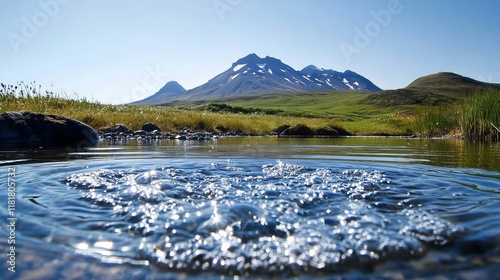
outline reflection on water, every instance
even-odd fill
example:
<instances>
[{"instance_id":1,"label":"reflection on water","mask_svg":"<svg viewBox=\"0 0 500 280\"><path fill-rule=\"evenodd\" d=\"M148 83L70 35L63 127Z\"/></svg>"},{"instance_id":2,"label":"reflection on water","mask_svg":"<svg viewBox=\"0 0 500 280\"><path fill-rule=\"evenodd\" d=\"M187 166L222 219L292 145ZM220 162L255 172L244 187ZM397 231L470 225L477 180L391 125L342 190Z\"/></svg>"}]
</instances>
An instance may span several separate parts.
<instances>
[{"instance_id":1,"label":"reflection on water","mask_svg":"<svg viewBox=\"0 0 500 280\"><path fill-rule=\"evenodd\" d=\"M132 143L128 146L100 146L85 153L43 152L3 153L1 174L4 179L8 168L15 166L18 189L16 200L19 225L16 229L18 262L16 276L22 279L122 279L219 278L223 275L240 275L250 277L277 276L314 278L340 275L357 278L402 278L444 275L448 277L479 278L500 276L500 219L499 149L497 144L468 144L461 141L381 138L299 139L263 138L222 139L204 142L186 142L166 141L157 146ZM4 252L8 249L7 238L1 238L0 246ZM7 192L0 193L0 201L7 201ZM2 217L7 217L6 208L0 207ZM0 230L0 235L7 236L8 232L5 227ZM4 269L2 280L10 276Z\"/></svg>"},{"instance_id":2,"label":"reflection on water","mask_svg":"<svg viewBox=\"0 0 500 280\"><path fill-rule=\"evenodd\" d=\"M301 158L311 158L331 160L364 161L402 163L422 163L439 166L452 167L477 168L495 171L500 171L500 142L476 143L453 139L436 139L432 140L424 139L369 137L322 138L301 138L248 137L244 138L228 138L211 141L190 141L168 140L144 143L131 140L128 146L119 146L102 143L97 147L83 153L77 153L63 149L59 151L45 151L41 150L6 152L0 152L1 164L9 164L10 160L20 160L32 162L62 161L66 160L115 157L128 158L199 157L213 157L229 155L246 157Z\"/></svg>"}]
</instances>

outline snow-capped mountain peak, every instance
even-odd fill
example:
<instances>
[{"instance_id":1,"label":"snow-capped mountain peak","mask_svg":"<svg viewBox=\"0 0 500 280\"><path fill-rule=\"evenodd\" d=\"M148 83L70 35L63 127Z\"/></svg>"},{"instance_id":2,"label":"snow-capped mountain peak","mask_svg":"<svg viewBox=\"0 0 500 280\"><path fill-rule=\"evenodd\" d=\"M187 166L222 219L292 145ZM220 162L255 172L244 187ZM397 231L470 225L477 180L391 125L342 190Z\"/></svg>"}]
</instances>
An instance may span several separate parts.
<instances>
[{"instance_id":1,"label":"snow-capped mountain peak","mask_svg":"<svg viewBox=\"0 0 500 280\"><path fill-rule=\"evenodd\" d=\"M182 93L169 96L164 102L176 100L202 100L219 99L247 95L258 95L274 93L296 92L352 90L359 91L376 91L381 90L367 79L351 71L339 72L310 65L299 71L284 63L279 59L268 56L262 58L253 53L235 61L231 67L224 72L216 76L204 84L200 86Z\"/></svg>"}]
</instances>

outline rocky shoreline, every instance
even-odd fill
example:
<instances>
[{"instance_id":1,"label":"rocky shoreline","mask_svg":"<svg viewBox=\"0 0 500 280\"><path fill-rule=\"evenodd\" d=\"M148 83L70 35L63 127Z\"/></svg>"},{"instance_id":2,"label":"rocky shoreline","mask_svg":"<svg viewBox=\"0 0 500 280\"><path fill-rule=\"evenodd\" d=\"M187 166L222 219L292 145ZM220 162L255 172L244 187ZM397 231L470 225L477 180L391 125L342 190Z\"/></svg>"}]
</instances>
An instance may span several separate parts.
<instances>
[{"instance_id":1,"label":"rocky shoreline","mask_svg":"<svg viewBox=\"0 0 500 280\"><path fill-rule=\"evenodd\" d=\"M163 140L198 141L207 141L220 138L237 137L248 137L253 135L240 131L230 131L214 133L207 131L193 131L187 127L179 130L177 133L165 133L161 132L160 128L154 124L148 122L142 126L140 130L133 131L121 123L108 127L99 130L98 134L101 140L107 143L122 143L131 140L135 140L143 142L147 142ZM270 136L289 138L320 137L339 137L352 136L348 131L338 127L326 127L317 129L313 129L301 124L293 126L283 125L273 130Z\"/></svg>"},{"instance_id":2,"label":"rocky shoreline","mask_svg":"<svg viewBox=\"0 0 500 280\"><path fill-rule=\"evenodd\" d=\"M59 116L29 112L5 112L0 115L0 146L1 150L56 148L64 148L78 151L90 147L94 147L100 142L111 144L127 144L131 139L146 143L164 140L193 141L208 141L220 138L254 136L242 131L194 131L186 127L175 133L169 132L162 132L158 126L149 122L144 124L140 130L133 131L123 124L118 124L103 128L96 132L93 128L77 120ZM341 127L331 126L314 129L302 124L298 124L293 126L287 125L280 126L273 130L269 136L297 138L306 137L340 137L353 136Z\"/></svg>"},{"instance_id":3,"label":"rocky shoreline","mask_svg":"<svg viewBox=\"0 0 500 280\"><path fill-rule=\"evenodd\" d=\"M151 123L145 123L140 130L132 131L123 124L119 124L99 130L98 134L101 140L107 143L117 143L126 142L130 140L134 140L146 142L165 140L194 141L206 141L229 137L246 137L251 136L245 132L235 131L215 133L205 131L193 131L188 128L184 128L175 133L166 132L168 133L161 132L160 128Z\"/></svg>"}]
</instances>

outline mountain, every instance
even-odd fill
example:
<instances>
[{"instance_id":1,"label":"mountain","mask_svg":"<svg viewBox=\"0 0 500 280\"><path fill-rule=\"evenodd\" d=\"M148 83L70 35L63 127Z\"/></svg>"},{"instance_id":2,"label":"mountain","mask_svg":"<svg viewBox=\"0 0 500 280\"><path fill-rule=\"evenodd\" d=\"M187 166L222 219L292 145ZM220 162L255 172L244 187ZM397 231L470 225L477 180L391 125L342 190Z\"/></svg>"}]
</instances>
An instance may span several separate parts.
<instances>
[{"instance_id":1,"label":"mountain","mask_svg":"<svg viewBox=\"0 0 500 280\"><path fill-rule=\"evenodd\" d=\"M159 104L163 102L165 100L178 97L182 93L186 92L186 89L181 86L178 82L174 81L169 81L171 82L166 83L158 92L153 95L141 100L130 103L132 105L150 105Z\"/></svg>"},{"instance_id":2,"label":"mountain","mask_svg":"<svg viewBox=\"0 0 500 280\"><path fill-rule=\"evenodd\" d=\"M311 65L300 71L294 69L280 60L269 56L262 58L253 53L234 62L231 67L199 87L189 90L175 98L179 100L200 100L221 99L229 97L236 97L246 95L259 95L273 93L317 91L348 90L371 91L376 91L381 90L365 78L351 71L347 71L342 73L331 70L322 69Z\"/></svg>"},{"instance_id":3,"label":"mountain","mask_svg":"<svg viewBox=\"0 0 500 280\"><path fill-rule=\"evenodd\" d=\"M273 93L301 92L322 91L337 91L341 90L350 91L361 91L370 92L379 91L380 89L367 79L360 75L351 71L339 72L332 70L319 68L313 65L308 66L300 71L294 69L280 60L269 56L262 58L254 54L250 54L233 63L230 68L210 80L206 83L193 89L182 92L184 93L158 95L161 91L152 96L160 96L164 99L154 98L155 104L165 103L175 101L187 101L218 100L231 97L248 96L256 96Z\"/></svg>"}]
</instances>

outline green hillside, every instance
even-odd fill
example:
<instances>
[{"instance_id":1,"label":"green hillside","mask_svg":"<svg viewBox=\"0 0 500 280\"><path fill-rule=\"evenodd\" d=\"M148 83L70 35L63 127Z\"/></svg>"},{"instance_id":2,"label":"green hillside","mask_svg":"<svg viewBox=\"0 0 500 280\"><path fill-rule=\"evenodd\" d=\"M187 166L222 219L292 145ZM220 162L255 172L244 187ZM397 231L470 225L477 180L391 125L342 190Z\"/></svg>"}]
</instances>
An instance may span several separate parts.
<instances>
[{"instance_id":1,"label":"green hillside","mask_svg":"<svg viewBox=\"0 0 500 280\"><path fill-rule=\"evenodd\" d=\"M461 88L450 87L445 89L427 88L408 88L393 90L386 90L371 94L364 99L363 102L381 107L408 106L439 106L453 104L464 99L468 93L474 92L474 90L464 90Z\"/></svg>"},{"instance_id":2,"label":"green hillside","mask_svg":"<svg viewBox=\"0 0 500 280\"><path fill-rule=\"evenodd\" d=\"M381 91L370 95L366 98L366 102L380 106L395 106L408 105L431 106L438 106L454 104L463 100L472 93L491 90L500 89L500 84L494 84L482 82L466 77L457 74L444 72L421 77L417 79L405 88L401 89Z\"/></svg>"},{"instance_id":3,"label":"green hillside","mask_svg":"<svg viewBox=\"0 0 500 280\"><path fill-rule=\"evenodd\" d=\"M421 106L440 106L454 104L461 102L469 95L475 92L500 88L500 84L491 84L478 81L452 73L442 72L418 78L405 88L392 90L385 90L373 93L346 91L339 91L292 93L279 93L254 96L250 95L221 99L190 102L185 101L173 102L162 105L169 107L191 107L212 103L224 104L241 108L240 113L252 111L262 113L268 112L286 114L297 116L334 118L346 121L377 117L398 113L413 113Z\"/></svg>"},{"instance_id":4,"label":"green hillside","mask_svg":"<svg viewBox=\"0 0 500 280\"><path fill-rule=\"evenodd\" d=\"M309 93L279 94L267 95L255 97L237 98L224 100L224 103L234 106L246 108L257 108L271 110L279 110L294 115L312 116L333 118L344 121L351 121L374 117L378 117L398 111L408 111L412 106L400 106L396 108L382 107L367 101L367 99L371 94L359 92L319 92Z\"/></svg>"},{"instance_id":5,"label":"green hillside","mask_svg":"<svg viewBox=\"0 0 500 280\"><path fill-rule=\"evenodd\" d=\"M466 77L454 73L444 72L433 74L421 77L412 82L407 88L430 88L434 89L439 88L462 88L481 89L485 87L489 87L493 85L482 82Z\"/></svg>"}]
</instances>

